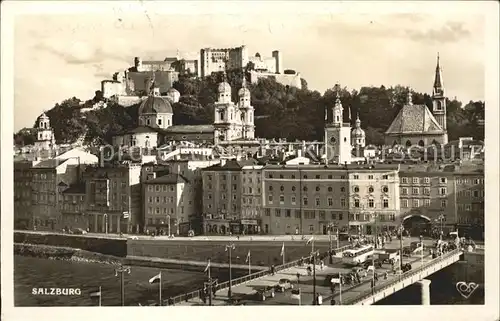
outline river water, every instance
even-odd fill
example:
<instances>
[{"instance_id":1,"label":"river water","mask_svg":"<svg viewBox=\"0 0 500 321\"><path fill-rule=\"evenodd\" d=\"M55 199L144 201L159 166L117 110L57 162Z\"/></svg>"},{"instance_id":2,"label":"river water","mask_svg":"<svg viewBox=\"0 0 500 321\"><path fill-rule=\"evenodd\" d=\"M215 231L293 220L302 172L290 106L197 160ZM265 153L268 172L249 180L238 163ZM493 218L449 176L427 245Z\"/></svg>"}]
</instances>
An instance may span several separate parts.
<instances>
[{"instance_id":1,"label":"river water","mask_svg":"<svg viewBox=\"0 0 500 321\"><path fill-rule=\"evenodd\" d=\"M50 260L30 257L14 256L14 292L15 306L94 306L98 304L96 300L90 298L89 294L97 290L101 285L103 306L117 306L121 305L120 288L120 278L114 275L114 266L101 264ZM125 274L125 305L132 305L145 304L157 302L158 296L158 284L150 285L148 279L159 273L159 269L142 267L131 267L131 274ZM479 288L468 300L461 297L447 271L443 270L429 277L431 281L431 304L435 305L450 304L484 304L484 288ZM163 284L162 295L164 299L173 296L201 288L206 279L205 273L176 270L162 270ZM411 305L420 303L420 294L417 286L411 286L379 302L378 305ZM81 294L72 296L33 295L33 288L71 288L80 289ZM219 274L219 281L225 281L225 277ZM233 271L234 277L238 276L236 271Z\"/></svg>"}]
</instances>

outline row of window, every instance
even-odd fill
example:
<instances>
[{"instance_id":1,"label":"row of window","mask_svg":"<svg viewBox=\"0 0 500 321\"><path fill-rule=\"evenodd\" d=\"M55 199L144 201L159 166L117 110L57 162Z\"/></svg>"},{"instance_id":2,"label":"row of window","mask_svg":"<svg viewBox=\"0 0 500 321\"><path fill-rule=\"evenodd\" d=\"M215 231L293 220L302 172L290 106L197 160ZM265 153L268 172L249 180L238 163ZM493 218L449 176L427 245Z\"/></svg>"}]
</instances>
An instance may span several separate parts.
<instances>
[{"instance_id":1,"label":"row of window","mask_svg":"<svg viewBox=\"0 0 500 321\"><path fill-rule=\"evenodd\" d=\"M458 204L457 206L459 211L475 211L479 210L484 209L484 208L485 207L480 204Z\"/></svg>"},{"instance_id":2,"label":"row of window","mask_svg":"<svg viewBox=\"0 0 500 321\"><path fill-rule=\"evenodd\" d=\"M475 185L484 184L484 179L480 178L470 179L465 179L457 178L456 182L460 185L463 184L471 184L471 183ZM422 177L424 178L416 177L412 177L410 181L414 184L419 184L421 179L424 184L429 184L430 182L430 178L428 177ZM405 177L401 177L401 183L405 184L409 183L410 179L411 178ZM439 183L444 184L448 183L447 182L447 178L445 177L440 177L439 179Z\"/></svg>"},{"instance_id":3,"label":"row of window","mask_svg":"<svg viewBox=\"0 0 500 321\"><path fill-rule=\"evenodd\" d=\"M483 178L469 179L462 179L458 178L457 180L457 184L460 185L464 184L467 185L471 184L472 182L475 185L484 184L484 180Z\"/></svg>"},{"instance_id":4,"label":"row of window","mask_svg":"<svg viewBox=\"0 0 500 321\"><path fill-rule=\"evenodd\" d=\"M220 208L221 210L225 210L227 209L226 204L222 203L224 204L220 204ZM232 204L232 206L231 207L233 212L237 210L237 208L236 204ZM208 209L212 209L212 204L208 204Z\"/></svg>"},{"instance_id":5,"label":"row of window","mask_svg":"<svg viewBox=\"0 0 500 321\"><path fill-rule=\"evenodd\" d=\"M152 214L150 215L157 214L174 214L174 209L173 207L169 208L164 207L162 212L162 208L158 207L148 207L148 214ZM183 214L184 212L184 208L182 205L180 208L180 213Z\"/></svg>"},{"instance_id":6,"label":"row of window","mask_svg":"<svg viewBox=\"0 0 500 321\"><path fill-rule=\"evenodd\" d=\"M325 177L324 175L316 175L315 174L314 179L334 179L333 175L330 174ZM285 175L281 174L276 178L283 179L296 179L296 178L295 174L291 174L290 177L285 177ZM354 174L353 173L352 178L356 180L360 178L359 174ZM388 180L389 179L389 175L382 175L382 179L384 180ZM367 175L368 179L370 180L374 179L374 175ZM269 173L267 176L269 178L274 178L274 174ZM337 178L343 179L346 179L346 175L341 175ZM305 179L309 179L309 175L303 175L302 178Z\"/></svg>"},{"instance_id":7,"label":"row of window","mask_svg":"<svg viewBox=\"0 0 500 321\"><path fill-rule=\"evenodd\" d=\"M173 185L168 185L170 186L164 185L149 185L148 187L148 191L151 192L162 192L160 191L167 192L167 191L174 192L175 190L175 186Z\"/></svg>"},{"instance_id":8,"label":"row of window","mask_svg":"<svg viewBox=\"0 0 500 321\"><path fill-rule=\"evenodd\" d=\"M232 184L232 190L235 191L237 190L237 184ZM207 189L212 189L213 187L214 186L210 183L207 184ZM220 185L222 190L226 190L226 185L224 184L222 184Z\"/></svg>"},{"instance_id":9,"label":"row of window","mask_svg":"<svg viewBox=\"0 0 500 321\"><path fill-rule=\"evenodd\" d=\"M396 215L394 214L379 214L375 216L370 214L349 214L349 220L352 221L369 221L374 220L383 222L386 221L395 221L396 219Z\"/></svg>"},{"instance_id":10,"label":"row of window","mask_svg":"<svg viewBox=\"0 0 500 321\"><path fill-rule=\"evenodd\" d=\"M417 187L411 187L412 195L420 195L421 188ZM439 189L438 187L439 195L447 195L447 188L445 187L440 187ZM430 187L425 187L424 186L422 195L430 195L431 192ZM404 195L409 195L409 188L404 187L402 188L401 189L401 194Z\"/></svg>"},{"instance_id":11,"label":"row of window","mask_svg":"<svg viewBox=\"0 0 500 321\"><path fill-rule=\"evenodd\" d=\"M327 197L327 206L334 207L334 202L332 197ZM368 199L368 207L372 208L375 207L375 203L374 199ZM347 202L345 198L340 198L340 207L346 207ZM302 197L302 205L309 205L309 197ZM384 198L382 203L384 208L389 208L389 200ZM279 199L280 206L281 205L285 204L285 196L280 194ZM317 197L315 200L315 206L322 206L321 198ZM354 199L354 207L361 207L361 203L359 199ZM290 201L292 205L296 205L296 196L290 196ZM268 203L273 204L274 199L272 195L268 195Z\"/></svg>"},{"instance_id":12,"label":"row of window","mask_svg":"<svg viewBox=\"0 0 500 321\"><path fill-rule=\"evenodd\" d=\"M253 178L251 177L248 178L248 183L252 184L253 182ZM260 178L257 178L256 183L258 184L262 183L261 182ZM245 182L246 184L247 180L244 176L243 181L244 184Z\"/></svg>"},{"instance_id":13,"label":"row of window","mask_svg":"<svg viewBox=\"0 0 500 321\"><path fill-rule=\"evenodd\" d=\"M484 197L484 190L472 190L474 191L468 190L461 190L463 191L458 191L457 194L458 197L471 197L471 196L476 198L480 197Z\"/></svg>"},{"instance_id":14,"label":"row of window","mask_svg":"<svg viewBox=\"0 0 500 321\"><path fill-rule=\"evenodd\" d=\"M417 208L421 206L426 207L430 207L431 203L431 199L422 199L424 200L416 199L409 200L407 199L401 199L401 207L404 208L411 208L409 207ZM441 208L445 208L449 205L446 199L441 199L440 204Z\"/></svg>"},{"instance_id":15,"label":"row of window","mask_svg":"<svg viewBox=\"0 0 500 321\"><path fill-rule=\"evenodd\" d=\"M274 213L273 213L275 217L281 217L282 215L287 218L291 218L292 216L297 219L301 219L301 211L292 209L274 209ZM304 215L304 219L316 219L316 215L315 211L309 210L303 210ZM332 220L343 220L343 213L338 213L333 211L328 213ZM319 211L319 220L326 220L327 211ZM271 216L271 209L267 208L265 210L265 216Z\"/></svg>"},{"instance_id":16,"label":"row of window","mask_svg":"<svg viewBox=\"0 0 500 321\"><path fill-rule=\"evenodd\" d=\"M220 177L221 180L226 181L226 176L225 174L221 174ZM210 174L206 175L208 181L212 181L212 176L213 175ZM232 175L232 180L235 181L237 180L238 176L236 175ZM260 182L260 179L258 179L258 182Z\"/></svg>"},{"instance_id":17,"label":"row of window","mask_svg":"<svg viewBox=\"0 0 500 321\"><path fill-rule=\"evenodd\" d=\"M160 203L161 198L158 196L154 197L150 196L148 198L148 202L150 203L157 202L155 203ZM163 203L174 203L174 197L172 196L168 197L164 196L163 199ZM182 198L181 201L182 203Z\"/></svg>"}]
</instances>

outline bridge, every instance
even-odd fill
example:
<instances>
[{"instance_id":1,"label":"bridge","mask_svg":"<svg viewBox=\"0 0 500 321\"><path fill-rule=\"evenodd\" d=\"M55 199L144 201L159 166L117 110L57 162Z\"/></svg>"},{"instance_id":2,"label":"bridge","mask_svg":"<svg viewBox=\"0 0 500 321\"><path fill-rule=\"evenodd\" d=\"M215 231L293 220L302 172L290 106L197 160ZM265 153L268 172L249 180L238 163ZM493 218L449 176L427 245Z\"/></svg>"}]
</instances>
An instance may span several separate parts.
<instances>
[{"instance_id":1,"label":"bridge","mask_svg":"<svg viewBox=\"0 0 500 321\"><path fill-rule=\"evenodd\" d=\"M350 286L343 285L342 290L337 286L333 293L330 285L326 280L326 276L333 273L346 273L351 269L344 267L341 263L340 255L335 259L334 263L321 269L318 265L316 271L316 280L314 283L311 276L306 273L306 266L299 266L296 260L280 267L274 275L265 270L232 281L232 299L239 299L244 305L298 305L299 301L292 298L290 291L283 293L276 293L275 297L259 302L253 295L258 288L276 285L279 280L285 278L291 280L295 288L301 288L301 305L312 305L314 293L321 294L323 298L323 304L330 304L331 300L335 300L335 304L348 305L371 305L396 292L415 283L420 284L422 288L422 304L429 304L430 295L429 288L430 281L424 278L458 261L463 253L461 250L454 250L434 259L430 255L422 256L418 254L403 258L403 263L411 263L413 269L404 273L392 273L388 267L377 268L378 281L372 290L371 281L373 276L370 271L361 283ZM171 299L170 304L181 305L206 305L199 297L199 290ZM212 305L228 305L228 281L216 286L216 294L212 301ZM297 273L301 275L297 283ZM383 278L387 271L387 279Z\"/></svg>"}]
</instances>

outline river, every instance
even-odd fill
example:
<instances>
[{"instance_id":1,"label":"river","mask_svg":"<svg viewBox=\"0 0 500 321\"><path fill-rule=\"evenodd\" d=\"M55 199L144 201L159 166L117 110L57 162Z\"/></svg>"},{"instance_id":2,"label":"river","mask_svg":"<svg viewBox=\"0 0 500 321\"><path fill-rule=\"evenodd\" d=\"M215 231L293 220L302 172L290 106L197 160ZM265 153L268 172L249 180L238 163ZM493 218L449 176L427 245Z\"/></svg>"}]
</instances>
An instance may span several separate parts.
<instances>
[{"instance_id":1,"label":"river","mask_svg":"<svg viewBox=\"0 0 500 321\"><path fill-rule=\"evenodd\" d=\"M117 306L121 305L120 290L120 278L115 275L113 266L94 263L59 261L20 256L14 256L14 292L15 306L97 306L96 300L90 298L89 294L102 286L102 306ZM145 304L157 302L158 294L158 284L150 285L148 279L159 273L159 269L142 267L131 267L131 273L125 275L125 305L132 305ZM457 291L448 271L444 269L429 277L431 281L431 304L435 305L452 304L484 304L484 288L480 288L468 299L464 299ZM162 297L166 298L191 291L201 287L206 278L205 273L176 270L162 270L163 284ZM414 305L420 303L420 294L417 286L411 286L377 303L377 305ZM32 293L33 288L79 288L82 295L72 296L32 295ZM219 276L219 281L225 281L224 276ZM236 271L233 271L234 277L238 276Z\"/></svg>"},{"instance_id":2,"label":"river","mask_svg":"<svg viewBox=\"0 0 500 321\"><path fill-rule=\"evenodd\" d=\"M20 256L14 256L14 294L15 306L94 306L98 304L96 300L90 298L89 294L97 290L101 285L102 293L102 306L117 306L121 305L120 288L120 277L115 275L114 266L95 263L88 263L52 260ZM131 267L131 274L125 274L125 305L133 305L153 303L158 301L158 284L149 284L148 279L159 273L159 269L143 267ZM164 299L173 296L201 288L207 279L205 273L176 270L162 270L162 295ZM77 288L81 290L81 295L70 296L32 295L33 288ZM220 276L216 276L221 281L226 281Z\"/></svg>"}]
</instances>

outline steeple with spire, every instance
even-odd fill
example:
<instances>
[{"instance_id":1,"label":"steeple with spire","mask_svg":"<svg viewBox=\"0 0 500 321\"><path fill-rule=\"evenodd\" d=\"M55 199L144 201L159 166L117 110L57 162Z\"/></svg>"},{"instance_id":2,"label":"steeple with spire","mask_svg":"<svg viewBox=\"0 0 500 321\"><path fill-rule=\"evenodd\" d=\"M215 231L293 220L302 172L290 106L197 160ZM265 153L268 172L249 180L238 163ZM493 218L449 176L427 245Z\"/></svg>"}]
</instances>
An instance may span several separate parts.
<instances>
[{"instance_id":1,"label":"steeple with spire","mask_svg":"<svg viewBox=\"0 0 500 321\"><path fill-rule=\"evenodd\" d=\"M336 86L336 98L335 103L332 109L332 119L331 123L335 126L342 127L343 121L343 107L340 98L340 86L338 83Z\"/></svg>"},{"instance_id":2,"label":"steeple with spire","mask_svg":"<svg viewBox=\"0 0 500 321\"><path fill-rule=\"evenodd\" d=\"M332 119L325 124L325 134L324 138L325 146L325 158L327 163L342 164L351 163L351 129L349 124L343 124L343 107L340 98L340 86L337 82L336 87L336 97L334 105L332 108Z\"/></svg>"},{"instance_id":3,"label":"steeple with spire","mask_svg":"<svg viewBox=\"0 0 500 321\"><path fill-rule=\"evenodd\" d=\"M433 87L432 101L433 103L433 113L437 121L443 130L445 131L447 130L446 111L446 103L445 90L443 84L442 76L442 72L440 64L440 57L438 52L437 58L437 62L435 72L435 77Z\"/></svg>"},{"instance_id":4,"label":"steeple with spire","mask_svg":"<svg viewBox=\"0 0 500 321\"><path fill-rule=\"evenodd\" d=\"M364 147L365 145L365 140L366 136L365 132L361 127L361 122L359 116L359 112L355 121L355 128L352 130L351 135L351 142L354 148L355 147Z\"/></svg>"}]
</instances>

